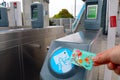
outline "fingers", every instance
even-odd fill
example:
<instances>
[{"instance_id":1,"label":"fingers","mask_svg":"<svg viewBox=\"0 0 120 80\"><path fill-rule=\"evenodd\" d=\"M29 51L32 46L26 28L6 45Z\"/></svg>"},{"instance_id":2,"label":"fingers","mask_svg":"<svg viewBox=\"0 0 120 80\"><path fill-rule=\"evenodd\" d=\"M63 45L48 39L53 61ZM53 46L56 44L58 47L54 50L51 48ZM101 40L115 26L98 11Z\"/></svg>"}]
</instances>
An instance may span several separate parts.
<instances>
[{"instance_id":1,"label":"fingers","mask_svg":"<svg viewBox=\"0 0 120 80\"><path fill-rule=\"evenodd\" d=\"M92 59L94 63L94 66L98 66L104 64L106 64L110 62L110 58L108 54L109 54L109 51L106 51L99 53L96 55L97 56Z\"/></svg>"},{"instance_id":2,"label":"fingers","mask_svg":"<svg viewBox=\"0 0 120 80\"><path fill-rule=\"evenodd\" d=\"M116 74L120 75L120 46L116 46L116 47L110 49L97 54L96 57L93 58L94 66L98 66L103 64L107 64L107 67L111 70L113 70Z\"/></svg>"},{"instance_id":3,"label":"fingers","mask_svg":"<svg viewBox=\"0 0 120 80\"><path fill-rule=\"evenodd\" d=\"M107 64L108 69L113 70L117 68L117 65L114 64L110 62L110 63Z\"/></svg>"},{"instance_id":4,"label":"fingers","mask_svg":"<svg viewBox=\"0 0 120 80\"><path fill-rule=\"evenodd\" d=\"M97 54L96 57L93 58L94 64L96 66L102 65L103 64L108 64L110 61L112 52L111 54L112 51L113 53L114 48L113 48L106 50Z\"/></svg>"},{"instance_id":5,"label":"fingers","mask_svg":"<svg viewBox=\"0 0 120 80\"><path fill-rule=\"evenodd\" d=\"M113 70L116 74L120 75L120 66L112 63L111 62L107 64L108 69Z\"/></svg>"},{"instance_id":6,"label":"fingers","mask_svg":"<svg viewBox=\"0 0 120 80\"><path fill-rule=\"evenodd\" d=\"M120 75L120 66L119 66L113 71L117 74Z\"/></svg>"},{"instance_id":7,"label":"fingers","mask_svg":"<svg viewBox=\"0 0 120 80\"><path fill-rule=\"evenodd\" d=\"M119 59L120 55L120 46L117 46L112 48L97 54L96 57L93 58L94 64L96 66L104 64L109 64L107 63L111 62L115 64L119 64L120 66L120 57Z\"/></svg>"},{"instance_id":8,"label":"fingers","mask_svg":"<svg viewBox=\"0 0 120 80\"><path fill-rule=\"evenodd\" d=\"M111 50L111 55L110 56L111 60L110 61L114 63L115 64L116 64L120 65L120 46L115 46L117 47L113 48L112 52Z\"/></svg>"}]
</instances>

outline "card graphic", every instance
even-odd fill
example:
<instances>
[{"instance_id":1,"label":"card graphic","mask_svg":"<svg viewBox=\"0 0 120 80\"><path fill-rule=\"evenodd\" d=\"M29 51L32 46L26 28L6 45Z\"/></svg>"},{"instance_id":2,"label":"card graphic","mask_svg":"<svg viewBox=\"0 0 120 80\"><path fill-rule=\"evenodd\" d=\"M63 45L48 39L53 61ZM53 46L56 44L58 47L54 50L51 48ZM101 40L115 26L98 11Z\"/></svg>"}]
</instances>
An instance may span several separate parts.
<instances>
[{"instance_id":1,"label":"card graphic","mask_svg":"<svg viewBox=\"0 0 120 80\"><path fill-rule=\"evenodd\" d=\"M54 59L55 63L58 65L59 71L60 69L63 73L67 72L72 69L72 65L70 61L70 57L67 52L68 51L64 51L58 54L59 55L54 56Z\"/></svg>"},{"instance_id":2,"label":"card graphic","mask_svg":"<svg viewBox=\"0 0 120 80\"><path fill-rule=\"evenodd\" d=\"M72 50L67 48L65 48L59 47L61 48L56 48L53 52L50 58L50 62L49 60L50 64L50 66L53 71L59 74L63 74L68 72L71 71L74 66L70 61L70 58L72 54Z\"/></svg>"},{"instance_id":3,"label":"card graphic","mask_svg":"<svg viewBox=\"0 0 120 80\"><path fill-rule=\"evenodd\" d=\"M93 65L92 57L96 56L95 55L94 53L89 52L77 49L74 49L72 54L71 57L71 63L75 64L75 65L84 67L86 69L91 70Z\"/></svg>"}]
</instances>

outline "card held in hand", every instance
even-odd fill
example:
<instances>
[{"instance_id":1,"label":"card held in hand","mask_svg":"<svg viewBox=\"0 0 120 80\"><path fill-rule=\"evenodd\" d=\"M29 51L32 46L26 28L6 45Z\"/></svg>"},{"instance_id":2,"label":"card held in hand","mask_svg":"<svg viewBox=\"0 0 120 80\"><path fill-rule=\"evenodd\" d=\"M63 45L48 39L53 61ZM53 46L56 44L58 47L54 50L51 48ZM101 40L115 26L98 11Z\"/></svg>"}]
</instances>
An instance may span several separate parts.
<instances>
[{"instance_id":1,"label":"card held in hand","mask_svg":"<svg viewBox=\"0 0 120 80\"><path fill-rule=\"evenodd\" d=\"M88 52L83 50L75 49L74 48L72 55L71 54L71 59L70 59L72 64L82 67L83 67L88 70L91 70L93 65L93 64L92 58L97 55L94 53Z\"/></svg>"}]
</instances>

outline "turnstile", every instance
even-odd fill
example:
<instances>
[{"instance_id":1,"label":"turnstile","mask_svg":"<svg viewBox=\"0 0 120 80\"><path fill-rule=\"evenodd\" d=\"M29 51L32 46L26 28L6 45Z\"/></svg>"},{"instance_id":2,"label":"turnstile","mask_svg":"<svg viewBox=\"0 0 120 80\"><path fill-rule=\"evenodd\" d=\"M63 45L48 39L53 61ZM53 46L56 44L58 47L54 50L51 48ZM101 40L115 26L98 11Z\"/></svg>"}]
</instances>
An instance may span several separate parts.
<instances>
[{"instance_id":1,"label":"turnstile","mask_svg":"<svg viewBox=\"0 0 120 80\"><path fill-rule=\"evenodd\" d=\"M96 72L98 72L98 68L94 67L91 71L89 71L81 67L78 67L70 63L70 58L72 50L75 48L83 50L90 51L95 53L101 50L100 48L101 44L100 41L102 41L98 38L100 38L101 30L97 31L81 31L71 35L69 35L65 37L58 39L54 41L53 41L51 45L48 53L46 57L46 59L44 63L40 73L42 80L97 80L98 73Z\"/></svg>"},{"instance_id":2,"label":"turnstile","mask_svg":"<svg viewBox=\"0 0 120 80\"><path fill-rule=\"evenodd\" d=\"M9 23L8 24L8 19L7 8L3 7L0 7L0 27L8 27Z\"/></svg>"},{"instance_id":3,"label":"turnstile","mask_svg":"<svg viewBox=\"0 0 120 80\"><path fill-rule=\"evenodd\" d=\"M32 22L31 20L32 28L43 28L44 26L44 14L43 10L44 12L43 8L43 4L38 2L39 3L33 3L31 6L31 16Z\"/></svg>"}]
</instances>

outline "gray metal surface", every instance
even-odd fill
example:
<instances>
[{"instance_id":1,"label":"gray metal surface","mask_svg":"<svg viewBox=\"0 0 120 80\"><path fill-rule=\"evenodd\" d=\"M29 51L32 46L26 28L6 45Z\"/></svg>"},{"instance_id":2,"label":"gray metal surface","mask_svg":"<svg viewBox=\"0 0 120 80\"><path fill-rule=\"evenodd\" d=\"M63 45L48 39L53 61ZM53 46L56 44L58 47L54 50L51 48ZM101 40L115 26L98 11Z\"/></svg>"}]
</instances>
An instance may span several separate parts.
<instances>
[{"instance_id":1,"label":"gray metal surface","mask_svg":"<svg viewBox=\"0 0 120 80\"><path fill-rule=\"evenodd\" d=\"M86 31L82 31L72 34L68 36L66 36L62 38L55 40L57 41L68 42L77 43L86 44L90 44L91 42L91 40L92 42L94 38L95 38L98 31L92 31L88 30Z\"/></svg>"},{"instance_id":2,"label":"gray metal surface","mask_svg":"<svg viewBox=\"0 0 120 80\"><path fill-rule=\"evenodd\" d=\"M12 29L8 30L0 31L0 66L0 80L39 80L39 73L45 57L47 52L47 46L49 46L52 40L62 37L65 35L63 31L63 27L50 27L52 28L36 29Z\"/></svg>"},{"instance_id":3,"label":"gray metal surface","mask_svg":"<svg viewBox=\"0 0 120 80\"><path fill-rule=\"evenodd\" d=\"M74 34L69 35L65 37L58 39L52 42L51 47L50 45L50 49L48 53L45 61L43 65L42 69L40 73L42 80L99 80L97 79L98 73L98 68L95 68L95 67L90 71L88 71L83 68L77 67L78 68L74 68L76 69L71 73L75 75L70 76L72 75L68 73L67 78L63 78L64 75L59 77L55 77L57 76L55 74L54 76L49 68L49 64L48 66L49 60L51 55L53 55L53 51L58 48L60 47L67 48L73 50L75 48L83 50L90 51L95 53L98 51L102 50L100 48L101 48L99 44L97 43L101 43L99 42L98 42L101 35L101 30L97 31L90 31L86 30L88 31L81 31ZM96 48L98 47L98 50L96 51L95 48ZM97 46L99 45L99 47ZM96 75L95 73L96 71Z\"/></svg>"}]
</instances>

